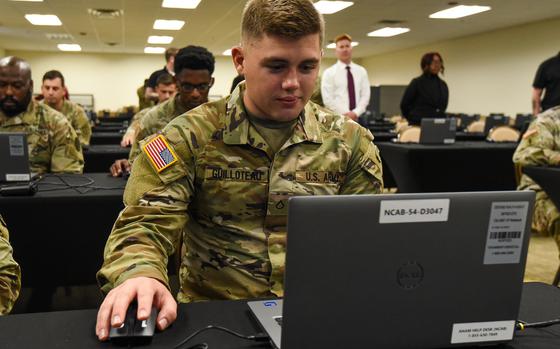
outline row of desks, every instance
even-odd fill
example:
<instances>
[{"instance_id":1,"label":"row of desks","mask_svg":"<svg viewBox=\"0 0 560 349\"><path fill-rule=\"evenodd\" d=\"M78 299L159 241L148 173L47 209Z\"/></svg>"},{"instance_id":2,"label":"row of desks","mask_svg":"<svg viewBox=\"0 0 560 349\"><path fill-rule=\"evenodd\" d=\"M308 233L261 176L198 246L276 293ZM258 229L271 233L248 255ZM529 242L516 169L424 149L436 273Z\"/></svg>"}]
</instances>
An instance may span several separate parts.
<instances>
[{"instance_id":1,"label":"row of desks","mask_svg":"<svg viewBox=\"0 0 560 349\"><path fill-rule=\"evenodd\" d=\"M94 333L97 309L88 310L14 315L0 317L0 346L5 349L36 348L56 348L60 349L89 348L115 348L115 344L98 342ZM163 332L156 334L150 344L142 347L151 348L172 348L194 332L209 325L218 325L246 335L255 334L261 332L255 320L251 317L245 301L213 301L178 305L178 319L172 326ZM544 321L557 318L560 307L560 289L552 286L539 283L524 284L519 318L527 322ZM506 349L547 349L560 347L560 324L549 328L535 329L531 328L516 334L512 342L498 347ZM206 342L209 348L271 348L268 343L257 343L244 340L216 331L209 331L199 335L184 347L190 347L196 343ZM374 328L372 334L383 335L383 328ZM468 306L467 299L463 306ZM365 342L363 348L369 347Z\"/></svg>"},{"instance_id":2,"label":"row of desks","mask_svg":"<svg viewBox=\"0 0 560 349\"><path fill-rule=\"evenodd\" d=\"M103 127L94 128L90 142L91 145L105 145L109 144L116 145L120 144L123 134L123 130L117 126L105 126ZM483 133L470 133L458 132L456 135L456 141L484 141L486 137ZM392 132L374 132L374 142L385 142L397 137L396 133Z\"/></svg>"},{"instance_id":3,"label":"row of desks","mask_svg":"<svg viewBox=\"0 0 560 349\"><path fill-rule=\"evenodd\" d=\"M385 187L397 187L400 192L474 191L479 190L515 190L515 173L512 157L517 145L513 143L465 142L458 142L448 145L435 145L401 144L374 140L380 151L383 163ZM84 172L108 172L110 165L117 159L128 158L129 148L123 148L118 145L93 145L84 150L85 168Z\"/></svg>"}]
</instances>

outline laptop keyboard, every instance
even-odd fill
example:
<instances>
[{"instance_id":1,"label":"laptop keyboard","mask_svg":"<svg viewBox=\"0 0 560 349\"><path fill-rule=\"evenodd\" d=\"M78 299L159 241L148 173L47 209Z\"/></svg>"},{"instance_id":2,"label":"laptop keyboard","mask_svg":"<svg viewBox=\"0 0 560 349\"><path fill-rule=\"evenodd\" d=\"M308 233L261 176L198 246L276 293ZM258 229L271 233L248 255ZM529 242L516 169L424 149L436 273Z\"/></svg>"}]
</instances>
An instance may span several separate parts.
<instances>
[{"instance_id":1,"label":"laptop keyboard","mask_svg":"<svg viewBox=\"0 0 560 349\"><path fill-rule=\"evenodd\" d=\"M273 318L281 328L282 326L282 316L278 316Z\"/></svg>"}]
</instances>

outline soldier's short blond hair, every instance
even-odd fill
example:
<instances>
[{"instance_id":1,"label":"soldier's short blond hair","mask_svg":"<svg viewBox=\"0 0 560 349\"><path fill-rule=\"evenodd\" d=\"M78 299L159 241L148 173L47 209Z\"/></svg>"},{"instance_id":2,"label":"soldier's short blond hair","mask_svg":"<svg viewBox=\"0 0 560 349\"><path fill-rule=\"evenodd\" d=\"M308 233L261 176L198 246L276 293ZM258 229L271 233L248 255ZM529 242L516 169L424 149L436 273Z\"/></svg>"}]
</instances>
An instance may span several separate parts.
<instances>
[{"instance_id":1,"label":"soldier's short blond hair","mask_svg":"<svg viewBox=\"0 0 560 349\"><path fill-rule=\"evenodd\" d=\"M310 0L249 0L244 9L242 19L242 40L262 38L264 34L286 38L297 39L310 34L319 34L320 38L320 45L322 46L324 34L324 21L322 16L315 8Z\"/></svg>"}]
</instances>

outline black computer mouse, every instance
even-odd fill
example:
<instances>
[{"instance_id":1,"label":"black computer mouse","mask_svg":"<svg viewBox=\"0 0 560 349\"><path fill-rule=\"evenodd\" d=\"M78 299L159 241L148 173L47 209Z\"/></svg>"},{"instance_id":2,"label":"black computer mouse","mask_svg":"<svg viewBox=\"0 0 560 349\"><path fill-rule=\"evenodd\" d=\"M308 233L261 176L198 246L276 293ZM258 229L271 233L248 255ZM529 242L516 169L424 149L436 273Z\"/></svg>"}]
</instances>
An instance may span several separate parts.
<instances>
[{"instance_id":1,"label":"black computer mouse","mask_svg":"<svg viewBox=\"0 0 560 349\"><path fill-rule=\"evenodd\" d=\"M153 306L149 317L145 320L137 320L137 313L138 305L135 300L129 306L127 310L126 317L121 327L117 328L111 328L109 334L109 338L113 343L126 345L131 344L141 344L150 342L155 332L156 323L158 312L158 310Z\"/></svg>"}]
</instances>

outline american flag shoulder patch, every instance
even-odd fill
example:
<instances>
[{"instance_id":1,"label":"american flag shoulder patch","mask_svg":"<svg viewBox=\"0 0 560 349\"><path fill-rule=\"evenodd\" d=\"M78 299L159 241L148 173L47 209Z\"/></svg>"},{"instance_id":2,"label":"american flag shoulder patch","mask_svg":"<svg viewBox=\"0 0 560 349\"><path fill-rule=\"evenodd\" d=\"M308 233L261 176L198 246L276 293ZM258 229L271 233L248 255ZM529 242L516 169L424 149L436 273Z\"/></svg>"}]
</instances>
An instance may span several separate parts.
<instances>
[{"instance_id":1,"label":"american flag shoulder patch","mask_svg":"<svg viewBox=\"0 0 560 349\"><path fill-rule=\"evenodd\" d=\"M177 157L174 152L169 145L164 137L160 134L148 142L143 146L143 150L146 154L150 160L155 169L159 173L177 161Z\"/></svg>"}]
</instances>

